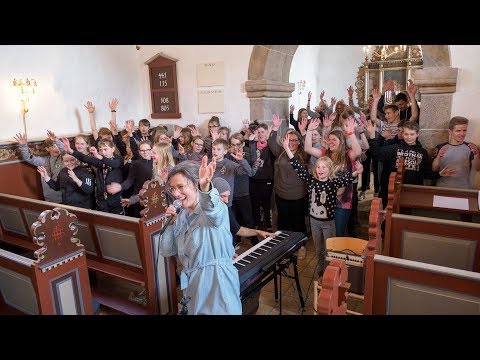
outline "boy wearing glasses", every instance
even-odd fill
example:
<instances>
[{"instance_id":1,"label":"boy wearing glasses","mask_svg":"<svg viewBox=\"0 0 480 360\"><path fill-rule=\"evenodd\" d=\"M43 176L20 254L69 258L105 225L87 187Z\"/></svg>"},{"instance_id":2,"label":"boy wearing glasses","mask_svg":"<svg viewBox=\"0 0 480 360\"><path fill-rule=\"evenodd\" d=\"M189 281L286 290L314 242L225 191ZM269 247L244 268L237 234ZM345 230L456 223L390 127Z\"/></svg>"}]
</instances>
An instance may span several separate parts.
<instances>
[{"instance_id":1,"label":"boy wearing glasses","mask_svg":"<svg viewBox=\"0 0 480 360\"><path fill-rule=\"evenodd\" d=\"M217 135L220 127L220 122L218 117L216 116L212 116L208 123L208 129L209 135L204 138L204 146L205 152L208 156L208 158L212 158L212 144L214 140L213 139L213 134ZM218 136L215 137L218 138Z\"/></svg>"},{"instance_id":2,"label":"boy wearing glasses","mask_svg":"<svg viewBox=\"0 0 480 360\"><path fill-rule=\"evenodd\" d=\"M152 149L151 142L147 140L139 143L139 147L140 159L133 162L130 166L127 178L121 183L113 182L107 186L107 192L110 194L115 194L128 189L133 185L133 194L130 198L121 200L122 205L128 206L134 204L133 216L140 218L140 211L144 208L140 206L138 195L144 183L152 178L152 170L153 166L152 157Z\"/></svg>"},{"instance_id":3,"label":"boy wearing glasses","mask_svg":"<svg viewBox=\"0 0 480 360\"><path fill-rule=\"evenodd\" d=\"M192 138L191 146L192 150L190 151L185 152L185 150L181 148L179 148L179 154L178 159L181 161L188 160L193 161L199 163L201 162L204 155L205 155L203 151L204 149L204 141L200 135L197 135Z\"/></svg>"},{"instance_id":4,"label":"boy wearing glasses","mask_svg":"<svg viewBox=\"0 0 480 360\"><path fill-rule=\"evenodd\" d=\"M231 189L235 194L235 186L234 179L238 176L244 174L248 176L253 176L255 173L249 164L244 158L243 152L238 152L229 154L234 160L234 161L227 158L225 156L228 152L229 147L228 142L222 139L218 139L213 142L212 149L212 158L216 159L217 166L215 172L215 177L220 177L226 180L229 184ZM232 201L230 198L227 206L232 206Z\"/></svg>"},{"instance_id":5,"label":"boy wearing glasses","mask_svg":"<svg viewBox=\"0 0 480 360\"><path fill-rule=\"evenodd\" d=\"M251 203L249 181L250 183L250 176L245 173L234 177L234 187L232 205L231 209L236 219L240 225L249 228L255 228L252 213L252 207ZM250 149L244 147L244 138L241 133L235 133L229 138L230 148L229 153L225 156L231 160L236 162L234 155L242 153L245 159L250 159ZM257 244L259 239L255 236L249 238L252 244L253 245ZM240 236L234 238L235 245L241 241Z\"/></svg>"}]
</instances>

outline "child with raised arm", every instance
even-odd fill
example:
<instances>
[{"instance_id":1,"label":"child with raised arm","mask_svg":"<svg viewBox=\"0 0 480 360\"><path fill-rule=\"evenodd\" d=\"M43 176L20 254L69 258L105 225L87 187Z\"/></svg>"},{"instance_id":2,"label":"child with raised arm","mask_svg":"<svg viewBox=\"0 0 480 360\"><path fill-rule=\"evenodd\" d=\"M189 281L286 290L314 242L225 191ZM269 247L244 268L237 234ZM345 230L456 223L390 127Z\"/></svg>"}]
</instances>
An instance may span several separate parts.
<instances>
[{"instance_id":1,"label":"child with raised arm","mask_svg":"<svg viewBox=\"0 0 480 360\"><path fill-rule=\"evenodd\" d=\"M230 153L231 157L236 160L231 160L225 157L228 152L229 146L227 141L222 139L216 139L212 145L212 157L215 157L217 166L215 172L215 177L220 177L227 180L233 192L235 191L234 179L236 175L246 174L249 176L253 176L255 172L244 158L243 152ZM232 206L232 199L229 199L228 207Z\"/></svg>"},{"instance_id":2,"label":"child with raised arm","mask_svg":"<svg viewBox=\"0 0 480 360\"><path fill-rule=\"evenodd\" d=\"M419 127L417 123L413 121L408 121L403 124L403 139L397 143L390 145L379 147L375 139L375 127L370 119L367 126L368 134L370 138L369 143L372 156L383 163L383 170L382 172L379 196L382 200L382 204L385 209L387 204L388 190L388 180L391 172L396 172L398 163L401 158L405 158L404 167L404 173L403 184L409 184L424 185L424 179L431 179L434 175L432 172L431 162L427 152L417 140L418 137ZM448 175L443 173L441 175Z\"/></svg>"},{"instance_id":3,"label":"child with raised arm","mask_svg":"<svg viewBox=\"0 0 480 360\"><path fill-rule=\"evenodd\" d=\"M98 142L99 151L93 146L89 149L93 156L86 155L71 149L68 139L62 137L62 141L65 147L65 151L83 162L96 167L96 190L97 210L117 214L124 214L123 208L121 204L121 194L109 194L106 186L114 182L119 183L123 181L122 169L123 163L123 158L118 155L114 155L115 149L113 142L106 140L102 140Z\"/></svg>"},{"instance_id":4,"label":"child with raised arm","mask_svg":"<svg viewBox=\"0 0 480 360\"><path fill-rule=\"evenodd\" d=\"M191 151L186 151L184 147L183 149L179 147L179 155L178 159L181 161L188 160L193 161L199 163L201 162L203 157L205 154L203 150L204 150L204 142L203 138L199 135L197 135L192 138L191 145Z\"/></svg>"},{"instance_id":5,"label":"child with raised arm","mask_svg":"<svg viewBox=\"0 0 480 360\"><path fill-rule=\"evenodd\" d=\"M138 130L134 131L133 133L133 137L135 140L137 144L138 144L143 141L152 141L152 136L150 132L150 123L148 119L140 119L138 125Z\"/></svg>"},{"instance_id":6,"label":"child with raised arm","mask_svg":"<svg viewBox=\"0 0 480 360\"><path fill-rule=\"evenodd\" d=\"M94 175L74 157L67 153L63 153L62 158L64 168L60 171L56 180L52 179L44 166L38 166L37 170L48 185L51 188L56 191L60 191L62 195L62 204L91 209L92 207L91 195L94 189Z\"/></svg>"},{"instance_id":7,"label":"child with raised arm","mask_svg":"<svg viewBox=\"0 0 480 360\"><path fill-rule=\"evenodd\" d=\"M91 101L88 101L85 107L89 113L89 118L92 134L95 142L95 146L98 148L99 141L104 140L108 140L113 142L122 156L127 156L127 150L125 144L118 134L116 124L116 110L118 103L118 99L114 98L108 103L111 113L111 117L109 123L110 129L103 127L97 130L94 115L95 111L95 107ZM130 146L134 155L138 153L138 148L133 136L133 127L134 123L132 119L125 122L125 127L128 132L130 141Z\"/></svg>"},{"instance_id":8,"label":"child with raised arm","mask_svg":"<svg viewBox=\"0 0 480 360\"><path fill-rule=\"evenodd\" d=\"M212 147L213 141L215 141L219 136L218 131L220 127L220 121L218 117L216 116L212 116L210 120L208 122L208 129L209 135L204 138L204 149L209 158L213 157L212 156Z\"/></svg>"},{"instance_id":9,"label":"child with raised arm","mask_svg":"<svg viewBox=\"0 0 480 360\"><path fill-rule=\"evenodd\" d=\"M46 170L49 176L55 180L56 180L63 165L61 158L61 153L64 148L62 143L58 140L53 132L47 130L47 138L44 142L45 149L50 153L46 156L37 156L30 153L28 146L28 140L26 134L17 133L14 138L19 144L19 148L22 159L34 166L43 166ZM62 194L60 191L56 191L48 186L44 180L41 183L45 201L48 201L58 203L62 203Z\"/></svg>"},{"instance_id":10,"label":"child with raised arm","mask_svg":"<svg viewBox=\"0 0 480 360\"><path fill-rule=\"evenodd\" d=\"M352 182L357 175L363 171L363 167L358 160L355 164L355 170L351 174L347 172L340 177L335 177L335 172L333 162L329 157L323 156L319 157L311 174L309 173L307 168L300 163L294 156L289 146L289 138L287 133L283 140L283 146L292 166L295 170L300 178L307 182L308 188L308 206L309 210L311 231L314 242L319 264L317 271L319 277L323 276L325 265L325 261L326 239L332 237L336 236L336 231L334 218L337 199L337 190Z\"/></svg>"}]
</instances>

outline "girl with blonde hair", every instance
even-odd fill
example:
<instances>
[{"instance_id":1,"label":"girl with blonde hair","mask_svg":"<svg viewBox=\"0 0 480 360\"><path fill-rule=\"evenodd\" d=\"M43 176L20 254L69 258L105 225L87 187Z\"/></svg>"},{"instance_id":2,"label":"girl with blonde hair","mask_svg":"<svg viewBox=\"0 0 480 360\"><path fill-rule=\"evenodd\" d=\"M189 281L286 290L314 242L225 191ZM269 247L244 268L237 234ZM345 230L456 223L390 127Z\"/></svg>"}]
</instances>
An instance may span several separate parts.
<instances>
[{"instance_id":1,"label":"girl with blonde hair","mask_svg":"<svg viewBox=\"0 0 480 360\"><path fill-rule=\"evenodd\" d=\"M310 219L311 232L315 247L319 263L317 269L318 277L323 276L325 265L326 239L330 237L334 237L336 233L335 220L335 210L337 198L337 190L351 183L358 174L362 172L363 166L357 161L355 164L355 171L343 173L341 177L336 177L334 163L331 158L324 156L319 157L316 162L311 174L308 171L307 167L301 164L295 157L289 147L289 137L285 136L283 142L283 146L293 168L297 173L298 177L306 182L308 186L308 196L309 200L308 204Z\"/></svg>"}]
</instances>

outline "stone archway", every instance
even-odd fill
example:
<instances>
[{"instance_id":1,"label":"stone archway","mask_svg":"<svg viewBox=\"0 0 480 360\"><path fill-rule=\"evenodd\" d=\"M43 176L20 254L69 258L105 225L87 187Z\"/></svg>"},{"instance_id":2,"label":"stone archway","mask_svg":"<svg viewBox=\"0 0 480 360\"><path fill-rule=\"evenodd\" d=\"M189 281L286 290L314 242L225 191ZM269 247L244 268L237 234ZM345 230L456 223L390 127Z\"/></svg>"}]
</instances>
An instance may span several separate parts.
<instances>
[{"instance_id":1,"label":"stone archway","mask_svg":"<svg viewBox=\"0 0 480 360\"><path fill-rule=\"evenodd\" d=\"M416 70L414 74L415 81L422 96L420 131L420 141L425 148L432 150L435 145L448 140L447 124L451 116L452 94L456 91L457 75L457 68L452 68L448 45L422 45L424 68ZM244 86L250 99L250 119L258 119L266 122L270 121L272 114L279 114L283 118L288 117L289 99L295 88L295 84L289 82L289 77L292 59L299 45L254 45L250 60L248 74L248 80Z\"/></svg>"}]
</instances>

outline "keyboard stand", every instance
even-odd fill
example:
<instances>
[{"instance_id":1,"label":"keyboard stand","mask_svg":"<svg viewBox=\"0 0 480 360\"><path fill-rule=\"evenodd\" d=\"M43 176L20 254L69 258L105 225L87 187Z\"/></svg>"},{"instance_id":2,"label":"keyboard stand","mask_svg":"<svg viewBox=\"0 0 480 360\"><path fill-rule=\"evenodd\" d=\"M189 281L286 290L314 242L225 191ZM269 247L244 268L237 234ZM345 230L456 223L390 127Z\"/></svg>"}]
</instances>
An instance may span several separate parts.
<instances>
[{"instance_id":1,"label":"keyboard stand","mask_svg":"<svg viewBox=\"0 0 480 360\"><path fill-rule=\"evenodd\" d=\"M297 257L294 253L277 264L278 268L274 273L279 275L279 286L278 284L277 275L274 279L275 297L275 301L279 303L279 315L282 315L282 275L288 278L295 279L295 281L302 309L305 310L305 302L303 297L302 290L300 284L297 263ZM286 270L289 268L290 264L293 264L294 276L288 274Z\"/></svg>"}]
</instances>

